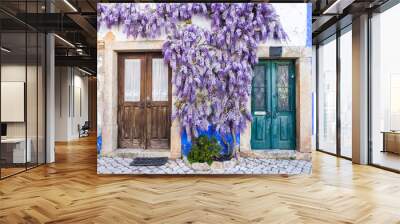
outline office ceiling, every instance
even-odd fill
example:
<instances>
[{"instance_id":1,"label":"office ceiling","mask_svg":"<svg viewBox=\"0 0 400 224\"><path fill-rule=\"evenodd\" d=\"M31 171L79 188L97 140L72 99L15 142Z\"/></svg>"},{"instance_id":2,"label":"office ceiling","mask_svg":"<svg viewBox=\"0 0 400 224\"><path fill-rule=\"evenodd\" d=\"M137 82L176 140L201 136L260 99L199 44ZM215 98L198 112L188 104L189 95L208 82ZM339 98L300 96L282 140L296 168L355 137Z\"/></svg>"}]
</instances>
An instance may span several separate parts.
<instances>
[{"instance_id":1,"label":"office ceiling","mask_svg":"<svg viewBox=\"0 0 400 224\"><path fill-rule=\"evenodd\" d=\"M353 17L357 16L370 10L373 10L391 0L313 0L313 22L312 26L313 36L313 43L315 44L328 37L335 33L339 29L343 28L351 23Z\"/></svg>"},{"instance_id":2,"label":"office ceiling","mask_svg":"<svg viewBox=\"0 0 400 224\"><path fill-rule=\"evenodd\" d=\"M25 1L27 0L0 0L0 24L3 32L17 33L29 28L44 32L54 32L59 35L62 39L56 37L56 61L57 65L73 65L81 67L93 73L96 71L96 31L97 21L96 4L99 2L122 2L117 0L47 0L47 5L45 0ZM271 0L268 2L288 2L292 3L309 2L313 3L313 39L314 43L334 33L338 25L338 21L344 21L339 25L346 26L346 19L351 22L351 17L370 9L376 8L389 0ZM16 43L14 47L18 47L17 40L19 39L15 37ZM13 34L8 34L7 37L12 39ZM50 7L53 13L49 13ZM70 47L72 43L75 47Z\"/></svg>"},{"instance_id":3,"label":"office ceiling","mask_svg":"<svg viewBox=\"0 0 400 224\"><path fill-rule=\"evenodd\" d=\"M45 32L54 32L59 36L55 38L55 43L56 65L71 65L80 67L95 75L96 71L96 32L97 20L96 5L97 1L93 0L47 0L47 5L45 0L25 1L27 0L0 0L0 24L3 35L3 45L12 50L8 55L11 58L24 58L25 52L25 40L24 36L17 33L34 31ZM35 51L36 47L28 43L27 51L28 53L28 58L31 58L29 52Z\"/></svg>"}]
</instances>

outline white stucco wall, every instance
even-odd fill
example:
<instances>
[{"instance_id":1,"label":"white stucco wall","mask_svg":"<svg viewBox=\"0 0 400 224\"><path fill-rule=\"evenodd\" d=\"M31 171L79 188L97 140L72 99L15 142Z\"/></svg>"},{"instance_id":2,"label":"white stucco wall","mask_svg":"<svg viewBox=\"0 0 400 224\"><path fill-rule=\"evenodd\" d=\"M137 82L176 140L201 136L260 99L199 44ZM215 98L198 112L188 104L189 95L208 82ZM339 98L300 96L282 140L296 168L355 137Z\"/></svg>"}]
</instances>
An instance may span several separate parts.
<instances>
[{"instance_id":1,"label":"white stucco wall","mask_svg":"<svg viewBox=\"0 0 400 224\"><path fill-rule=\"evenodd\" d=\"M83 75L80 71L75 68L67 67L56 67L55 98L55 141L67 141L79 138L77 128L78 124L83 125L88 119L88 82L87 77ZM81 115L76 107L75 114L74 113L74 99L73 101L74 94L78 94L76 90L80 89L81 99L81 108L82 112ZM73 74L71 69L75 69L74 70ZM69 93L69 89L72 91Z\"/></svg>"}]
</instances>

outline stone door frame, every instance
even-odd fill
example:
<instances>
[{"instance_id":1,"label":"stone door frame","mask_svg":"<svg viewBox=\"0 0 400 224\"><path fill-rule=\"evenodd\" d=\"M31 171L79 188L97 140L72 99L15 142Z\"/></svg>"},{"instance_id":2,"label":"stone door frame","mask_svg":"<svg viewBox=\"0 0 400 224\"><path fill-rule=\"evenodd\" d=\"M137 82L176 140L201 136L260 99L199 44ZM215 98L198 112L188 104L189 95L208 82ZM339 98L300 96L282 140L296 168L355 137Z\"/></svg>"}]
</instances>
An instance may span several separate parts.
<instances>
[{"instance_id":1,"label":"stone door frame","mask_svg":"<svg viewBox=\"0 0 400 224\"><path fill-rule=\"evenodd\" d=\"M98 118L101 119L102 149L102 155L111 155L118 147L118 127L117 122L118 106L118 54L127 52L131 53L140 52L161 52L164 40L136 40L118 41L112 32L110 32L105 35L104 41L98 41L98 51L104 55L103 62L104 72L99 75L103 77L98 80L100 87L98 91L100 92L99 97L100 104L99 104L102 116ZM181 157L181 150L179 124L177 121L172 121L170 135L170 158L177 158ZM174 110L173 106L176 99L172 96L171 105L172 111ZM172 91L174 91L174 87L172 85Z\"/></svg>"},{"instance_id":2,"label":"stone door frame","mask_svg":"<svg viewBox=\"0 0 400 224\"><path fill-rule=\"evenodd\" d=\"M269 53L270 49L266 46L261 46L258 50L257 55L260 60L293 60L295 64L295 70L296 108L296 159L300 159L311 160L312 140L312 64L312 47L282 47L282 57L270 57ZM245 152L252 152L256 151L251 148L251 122L248 120L246 130L241 134L240 147L240 151ZM251 95L246 108L251 112Z\"/></svg>"}]
</instances>

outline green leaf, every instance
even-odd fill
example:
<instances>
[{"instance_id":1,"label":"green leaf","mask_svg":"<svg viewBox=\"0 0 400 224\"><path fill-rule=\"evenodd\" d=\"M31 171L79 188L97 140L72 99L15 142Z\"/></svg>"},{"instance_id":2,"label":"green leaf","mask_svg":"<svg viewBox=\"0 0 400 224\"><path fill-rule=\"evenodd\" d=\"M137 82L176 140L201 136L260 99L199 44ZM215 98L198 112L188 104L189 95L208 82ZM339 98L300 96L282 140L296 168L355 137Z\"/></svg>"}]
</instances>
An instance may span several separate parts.
<instances>
[{"instance_id":1,"label":"green leaf","mask_svg":"<svg viewBox=\"0 0 400 224\"><path fill-rule=\"evenodd\" d=\"M191 150L188 155L188 161L191 163L197 162L202 163L206 162L207 164L211 165L213 161L213 158L217 157L220 155L221 147L215 137L209 138L208 136L202 135L197 138L193 139L193 142Z\"/></svg>"}]
</instances>

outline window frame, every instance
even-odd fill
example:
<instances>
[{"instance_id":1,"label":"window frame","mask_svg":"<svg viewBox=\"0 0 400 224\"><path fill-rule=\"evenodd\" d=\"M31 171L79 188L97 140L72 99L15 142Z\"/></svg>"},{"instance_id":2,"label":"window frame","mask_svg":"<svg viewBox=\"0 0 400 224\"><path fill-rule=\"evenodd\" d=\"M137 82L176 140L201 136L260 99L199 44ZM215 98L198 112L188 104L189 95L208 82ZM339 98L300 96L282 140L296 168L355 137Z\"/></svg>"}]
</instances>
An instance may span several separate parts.
<instances>
[{"instance_id":1,"label":"window frame","mask_svg":"<svg viewBox=\"0 0 400 224\"><path fill-rule=\"evenodd\" d=\"M340 53L340 49L341 36L348 32L352 32L352 22L341 29L339 29L333 34L322 40L316 44L316 104L315 102L316 108L316 150L320 152L326 153L331 155L346 159L351 161L352 158L342 155L341 144L341 119L340 115L341 111L340 104L341 106L341 92L340 88L341 84L341 66L340 61L341 57ZM329 152L321 148L320 149L319 136L320 131L319 128L319 102L320 98L319 90L320 90L319 86L320 82L319 65L320 60L319 49L321 44L329 42L331 41L336 41L336 62L335 60L336 66L336 153Z\"/></svg>"}]
</instances>

